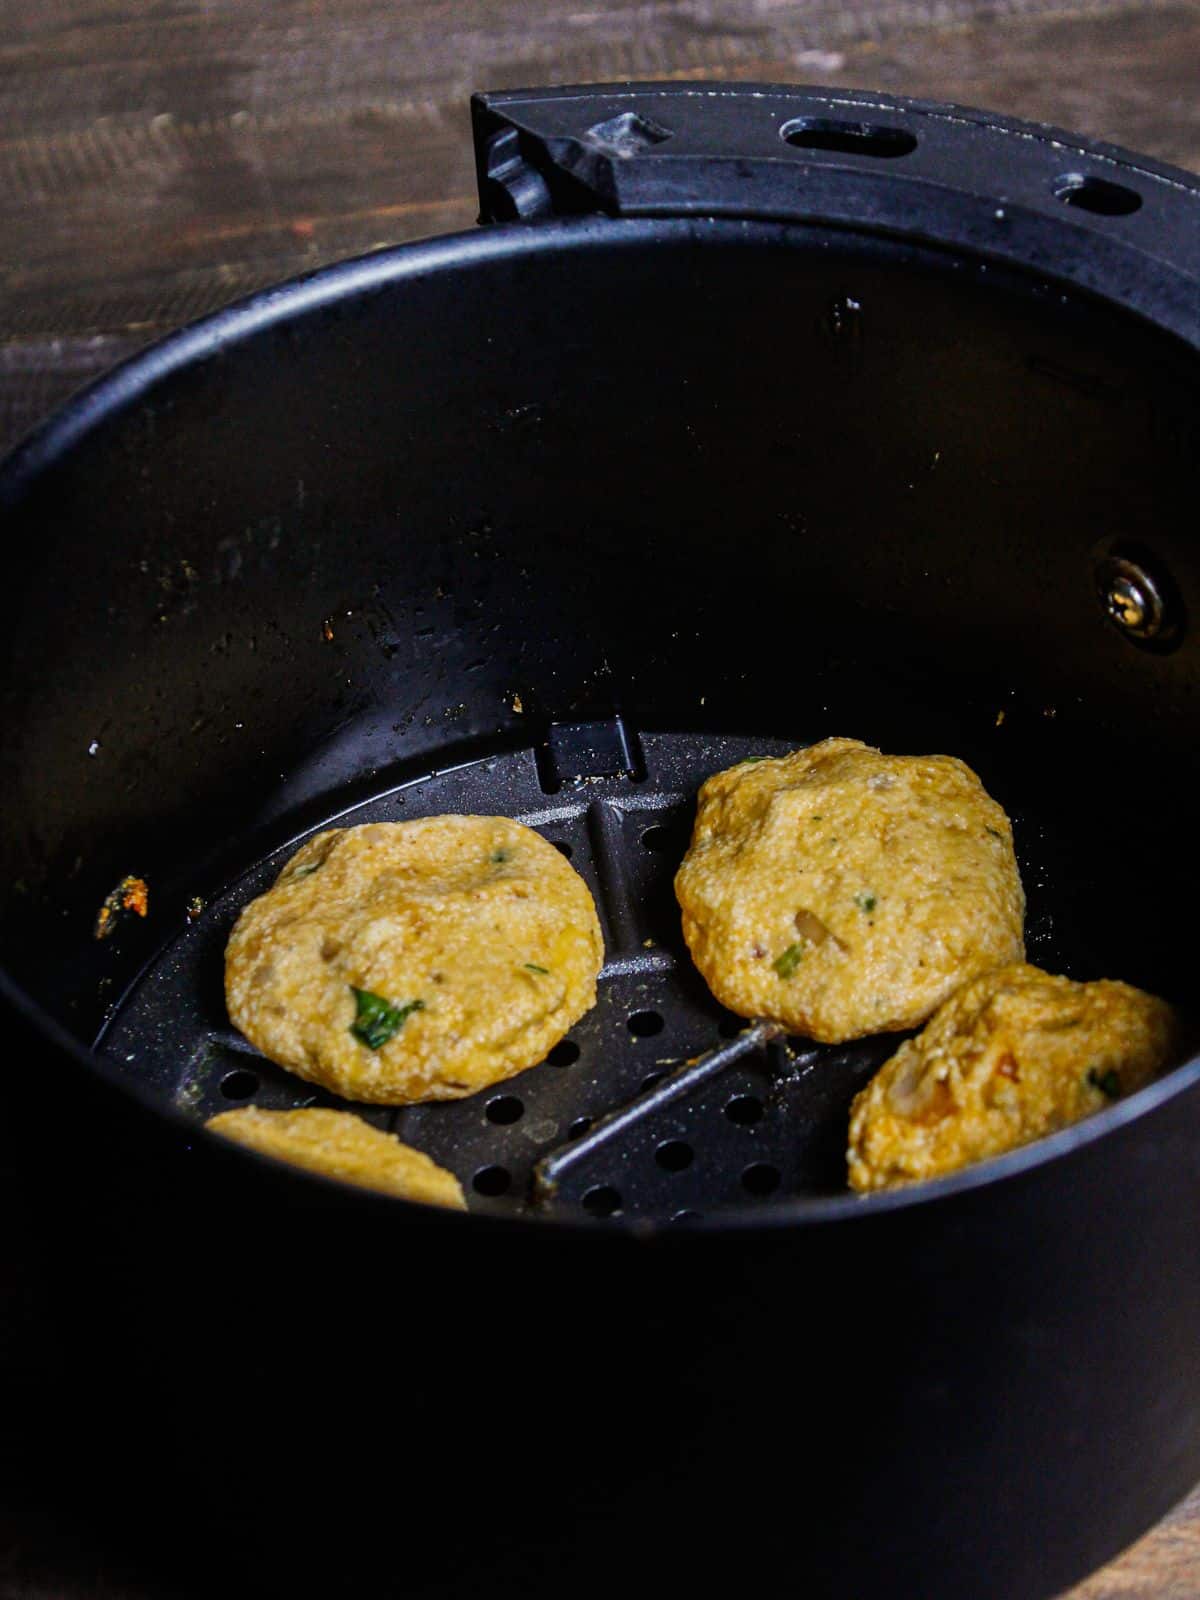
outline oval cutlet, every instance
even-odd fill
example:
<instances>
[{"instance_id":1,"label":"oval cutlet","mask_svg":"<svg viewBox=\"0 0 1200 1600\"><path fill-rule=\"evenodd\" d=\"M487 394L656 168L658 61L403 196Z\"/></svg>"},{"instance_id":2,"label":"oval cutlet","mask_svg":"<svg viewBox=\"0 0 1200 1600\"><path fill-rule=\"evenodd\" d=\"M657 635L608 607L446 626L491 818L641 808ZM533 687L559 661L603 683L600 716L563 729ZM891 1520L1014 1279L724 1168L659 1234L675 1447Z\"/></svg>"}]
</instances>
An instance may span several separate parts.
<instances>
[{"instance_id":1,"label":"oval cutlet","mask_svg":"<svg viewBox=\"0 0 1200 1600\"><path fill-rule=\"evenodd\" d=\"M503 817L445 816L326 831L308 840L284 868L274 886L244 908L227 943L225 993L231 1020L262 1053L300 1076L353 1100L396 1104L465 1096L538 1063L593 1003L604 951L596 910L585 882L556 849L534 831Z\"/></svg>"},{"instance_id":2,"label":"oval cutlet","mask_svg":"<svg viewBox=\"0 0 1200 1600\"><path fill-rule=\"evenodd\" d=\"M712 776L701 789L693 838L675 879L685 939L697 966L720 1002L741 1016L779 1021L791 1032L828 1043L917 1026L960 984L991 968L1022 959L1024 902L1008 818L967 765L949 756L888 756L855 740L835 738L781 757L746 762Z\"/></svg>"}]
</instances>

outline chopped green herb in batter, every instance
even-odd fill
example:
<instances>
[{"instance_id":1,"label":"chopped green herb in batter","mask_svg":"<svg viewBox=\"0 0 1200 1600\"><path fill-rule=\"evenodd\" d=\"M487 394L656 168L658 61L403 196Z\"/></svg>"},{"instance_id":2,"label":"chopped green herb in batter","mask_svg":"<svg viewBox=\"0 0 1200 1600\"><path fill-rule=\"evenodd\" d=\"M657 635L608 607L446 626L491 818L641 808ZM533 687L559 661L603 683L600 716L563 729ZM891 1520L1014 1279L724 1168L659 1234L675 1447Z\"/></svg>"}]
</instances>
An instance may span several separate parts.
<instances>
[{"instance_id":1,"label":"chopped green herb in batter","mask_svg":"<svg viewBox=\"0 0 1200 1600\"><path fill-rule=\"evenodd\" d=\"M506 849L500 848L493 851L491 858L492 864L502 864L507 862L510 858L510 852Z\"/></svg>"},{"instance_id":2,"label":"chopped green herb in batter","mask_svg":"<svg viewBox=\"0 0 1200 1600\"><path fill-rule=\"evenodd\" d=\"M1109 1099L1118 1099L1121 1091L1120 1077L1114 1068L1099 1074L1095 1068L1088 1068L1087 1079L1088 1084L1099 1090Z\"/></svg>"},{"instance_id":3,"label":"chopped green herb in batter","mask_svg":"<svg viewBox=\"0 0 1200 1600\"><path fill-rule=\"evenodd\" d=\"M534 963L524 963L525 969L537 974L544 975L549 975L549 969Z\"/></svg>"},{"instance_id":4,"label":"chopped green herb in batter","mask_svg":"<svg viewBox=\"0 0 1200 1600\"><path fill-rule=\"evenodd\" d=\"M318 870L323 863L321 862L315 862L300 866L293 871L289 875L292 880L297 880L305 878Z\"/></svg>"},{"instance_id":5,"label":"chopped green herb in batter","mask_svg":"<svg viewBox=\"0 0 1200 1600\"><path fill-rule=\"evenodd\" d=\"M998 839L1003 839L1004 835L998 830L990 826L986 826L985 831L990 835Z\"/></svg>"},{"instance_id":6,"label":"chopped green herb in batter","mask_svg":"<svg viewBox=\"0 0 1200 1600\"><path fill-rule=\"evenodd\" d=\"M804 948L802 944L797 943L788 947L773 963L773 968L781 979L789 979L794 975L804 956Z\"/></svg>"},{"instance_id":7,"label":"chopped green herb in batter","mask_svg":"<svg viewBox=\"0 0 1200 1600\"><path fill-rule=\"evenodd\" d=\"M763 755L752 755L742 759L734 765L740 765L758 763L770 759L770 757Z\"/></svg>"},{"instance_id":8,"label":"chopped green herb in batter","mask_svg":"<svg viewBox=\"0 0 1200 1600\"><path fill-rule=\"evenodd\" d=\"M356 1002L356 1017L349 1030L370 1049L377 1050L397 1033L411 1013L425 1009L423 1000L417 999L400 1006L394 1006L377 994L351 986Z\"/></svg>"},{"instance_id":9,"label":"chopped green herb in batter","mask_svg":"<svg viewBox=\"0 0 1200 1600\"><path fill-rule=\"evenodd\" d=\"M861 912L868 915L875 910L877 903L877 897L873 892L863 891L855 895L855 904Z\"/></svg>"}]
</instances>

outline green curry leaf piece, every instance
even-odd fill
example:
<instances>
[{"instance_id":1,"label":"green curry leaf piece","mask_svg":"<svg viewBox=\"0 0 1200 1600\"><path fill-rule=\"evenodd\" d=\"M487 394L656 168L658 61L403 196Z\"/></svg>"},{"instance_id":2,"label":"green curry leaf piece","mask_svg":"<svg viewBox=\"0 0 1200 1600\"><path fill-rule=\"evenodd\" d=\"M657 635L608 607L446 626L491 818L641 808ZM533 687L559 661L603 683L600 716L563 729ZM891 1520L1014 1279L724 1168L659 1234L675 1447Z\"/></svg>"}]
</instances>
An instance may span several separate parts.
<instances>
[{"instance_id":1,"label":"green curry leaf piece","mask_svg":"<svg viewBox=\"0 0 1200 1600\"><path fill-rule=\"evenodd\" d=\"M378 1050L397 1033L411 1014L424 1009L424 1000L416 999L399 1006L392 1005L380 995L350 985L356 1001L356 1015L349 1031L371 1050Z\"/></svg>"},{"instance_id":2,"label":"green curry leaf piece","mask_svg":"<svg viewBox=\"0 0 1200 1600\"><path fill-rule=\"evenodd\" d=\"M795 943L788 947L773 963L773 968L780 978L786 980L794 976L804 956L804 946L800 943Z\"/></svg>"}]
</instances>

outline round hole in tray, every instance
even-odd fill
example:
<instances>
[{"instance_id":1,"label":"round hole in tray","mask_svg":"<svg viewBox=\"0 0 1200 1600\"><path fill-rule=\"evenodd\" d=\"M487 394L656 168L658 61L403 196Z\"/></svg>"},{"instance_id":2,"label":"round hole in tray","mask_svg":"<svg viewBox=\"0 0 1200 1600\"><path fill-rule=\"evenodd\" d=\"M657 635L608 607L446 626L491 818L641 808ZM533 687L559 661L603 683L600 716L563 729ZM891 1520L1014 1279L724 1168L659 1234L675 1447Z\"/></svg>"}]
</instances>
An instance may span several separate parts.
<instances>
[{"instance_id":1,"label":"round hole in tray","mask_svg":"<svg viewBox=\"0 0 1200 1600\"><path fill-rule=\"evenodd\" d=\"M550 1064L559 1067L569 1066L579 1059L580 1053L580 1048L575 1042L569 1039L563 1039L548 1052L546 1059Z\"/></svg>"},{"instance_id":2,"label":"round hole in tray","mask_svg":"<svg viewBox=\"0 0 1200 1600\"><path fill-rule=\"evenodd\" d=\"M568 1139L574 1140L583 1136L591 1128L591 1118L585 1116L575 1119L569 1126L567 1132Z\"/></svg>"},{"instance_id":3,"label":"round hole in tray","mask_svg":"<svg viewBox=\"0 0 1200 1600\"><path fill-rule=\"evenodd\" d=\"M245 1100L253 1096L259 1087L259 1079L256 1073L248 1069L238 1068L227 1073L221 1080L220 1090L223 1097L230 1100Z\"/></svg>"},{"instance_id":4,"label":"round hole in tray","mask_svg":"<svg viewBox=\"0 0 1200 1600\"><path fill-rule=\"evenodd\" d=\"M767 1163L756 1163L747 1167L743 1172L741 1178L742 1185L749 1193L760 1196L764 1196L773 1192L778 1188L782 1176L777 1168Z\"/></svg>"},{"instance_id":5,"label":"round hole in tray","mask_svg":"<svg viewBox=\"0 0 1200 1600\"><path fill-rule=\"evenodd\" d=\"M685 1170L694 1161L694 1151L690 1145L680 1140L668 1140L660 1144L655 1151L655 1159L658 1165L666 1171L677 1172Z\"/></svg>"},{"instance_id":6,"label":"round hole in tray","mask_svg":"<svg viewBox=\"0 0 1200 1600\"><path fill-rule=\"evenodd\" d=\"M503 1125L515 1123L524 1114L524 1105L520 1099L512 1095L501 1095L487 1103L485 1114L490 1122Z\"/></svg>"},{"instance_id":7,"label":"round hole in tray","mask_svg":"<svg viewBox=\"0 0 1200 1600\"><path fill-rule=\"evenodd\" d=\"M554 840L550 841L554 846L565 858L570 859L573 853L572 847L569 842L561 840Z\"/></svg>"},{"instance_id":8,"label":"round hole in tray","mask_svg":"<svg viewBox=\"0 0 1200 1600\"><path fill-rule=\"evenodd\" d=\"M598 1217L609 1217L615 1215L621 1208L621 1197L617 1190L606 1184L587 1189L582 1198L582 1205L589 1214Z\"/></svg>"},{"instance_id":9,"label":"round hole in tray","mask_svg":"<svg viewBox=\"0 0 1200 1600\"><path fill-rule=\"evenodd\" d=\"M498 1197L507 1192L511 1184L511 1176L506 1168L496 1165L483 1168L476 1172L472 1181L472 1186L477 1193L487 1197Z\"/></svg>"},{"instance_id":10,"label":"round hole in tray","mask_svg":"<svg viewBox=\"0 0 1200 1600\"><path fill-rule=\"evenodd\" d=\"M726 1118L740 1126L750 1126L760 1121L764 1114L764 1104L757 1096L746 1094L733 1096L724 1107Z\"/></svg>"},{"instance_id":11,"label":"round hole in tray","mask_svg":"<svg viewBox=\"0 0 1200 1600\"><path fill-rule=\"evenodd\" d=\"M628 1019L628 1026L631 1033L640 1038L650 1037L662 1032L664 1025L664 1020L658 1012L651 1010L635 1012Z\"/></svg>"},{"instance_id":12,"label":"round hole in tray","mask_svg":"<svg viewBox=\"0 0 1200 1600\"><path fill-rule=\"evenodd\" d=\"M641 836L641 843L649 852L660 852L669 849L674 841L674 831L668 825L656 824L645 829Z\"/></svg>"}]
</instances>

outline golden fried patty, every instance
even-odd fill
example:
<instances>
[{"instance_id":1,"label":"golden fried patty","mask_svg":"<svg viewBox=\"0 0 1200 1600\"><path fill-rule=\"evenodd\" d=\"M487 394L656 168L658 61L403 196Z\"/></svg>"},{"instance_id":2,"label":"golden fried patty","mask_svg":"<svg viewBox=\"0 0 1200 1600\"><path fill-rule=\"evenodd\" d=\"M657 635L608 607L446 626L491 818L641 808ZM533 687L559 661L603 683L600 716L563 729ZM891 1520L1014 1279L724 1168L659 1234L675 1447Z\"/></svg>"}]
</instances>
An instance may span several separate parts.
<instances>
[{"instance_id":1,"label":"golden fried patty","mask_svg":"<svg viewBox=\"0 0 1200 1600\"><path fill-rule=\"evenodd\" d=\"M1023 958L1024 901L1007 817L966 764L947 756L886 756L854 739L832 738L784 757L748 761L712 776L701 788L693 839L675 880L688 949L717 999L742 1016L777 1020L792 1031L827 1043L909 1028L922 1022L957 986L987 969Z\"/></svg>"},{"instance_id":2,"label":"golden fried patty","mask_svg":"<svg viewBox=\"0 0 1200 1600\"><path fill-rule=\"evenodd\" d=\"M586 884L555 848L533 831L507 818L452 815L324 832L309 840L287 864L273 888L244 908L226 946L225 989L230 1018L261 1052L301 1076L355 1100L392 1104L460 1098L535 1064L593 1004L604 950L596 911Z\"/></svg>"},{"instance_id":3,"label":"golden fried patty","mask_svg":"<svg viewBox=\"0 0 1200 1600\"><path fill-rule=\"evenodd\" d=\"M324 1175L419 1202L459 1209L467 1209L459 1180L425 1155L350 1113L318 1107L279 1112L245 1106L219 1114L208 1121L207 1127L244 1146Z\"/></svg>"},{"instance_id":4,"label":"golden fried patty","mask_svg":"<svg viewBox=\"0 0 1200 1600\"><path fill-rule=\"evenodd\" d=\"M1123 983L1105 980L1080 984L1021 963L993 971L962 988L941 1007L919 1036L906 1042L856 1098L852 1110L848 1156L850 1183L857 1190L872 1190L937 1176L1028 1142L1090 1114L1145 1083L1168 1064L1177 1046L1176 1018L1167 1003Z\"/></svg>"}]
</instances>

